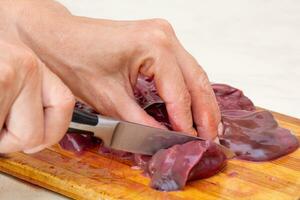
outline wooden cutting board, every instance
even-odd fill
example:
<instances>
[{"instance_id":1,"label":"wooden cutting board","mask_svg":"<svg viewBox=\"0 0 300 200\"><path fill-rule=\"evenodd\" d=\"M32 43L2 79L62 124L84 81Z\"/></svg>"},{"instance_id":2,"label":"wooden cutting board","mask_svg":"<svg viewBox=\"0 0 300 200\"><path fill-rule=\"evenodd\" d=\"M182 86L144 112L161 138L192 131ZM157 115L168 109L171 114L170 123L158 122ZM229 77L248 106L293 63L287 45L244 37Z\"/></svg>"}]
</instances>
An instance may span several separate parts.
<instances>
[{"instance_id":1,"label":"wooden cutting board","mask_svg":"<svg viewBox=\"0 0 300 200\"><path fill-rule=\"evenodd\" d=\"M296 200L300 200L300 149L289 155L273 161L257 163L244 161L234 160L229 161L227 167L219 174L207 179L190 182L182 191L172 192L160 192L152 189L148 186L149 179L141 175L141 171L132 169L129 165L97 154L93 151L86 152L81 156L77 156L61 149L57 145L33 155L28 155L21 153L15 153L5 157L0 157L0 170L9 174L75 199L135 199L139 200L154 199L235 199L244 199L283 200L287 199ZM273 113L282 126L293 131L300 141L300 120L277 113Z\"/></svg>"}]
</instances>

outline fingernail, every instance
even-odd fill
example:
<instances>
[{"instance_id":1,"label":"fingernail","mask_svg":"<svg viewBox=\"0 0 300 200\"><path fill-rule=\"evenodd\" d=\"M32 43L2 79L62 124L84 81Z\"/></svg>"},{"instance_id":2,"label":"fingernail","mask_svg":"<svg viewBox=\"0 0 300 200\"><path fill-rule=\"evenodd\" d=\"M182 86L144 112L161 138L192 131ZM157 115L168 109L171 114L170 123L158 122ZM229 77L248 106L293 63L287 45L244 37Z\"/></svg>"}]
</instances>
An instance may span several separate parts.
<instances>
[{"instance_id":1,"label":"fingernail","mask_svg":"<svg viewBox=\"0 0 300 200\"><path fill-rule=\"evenodd\" d=\"M220 142L218 136L212 141L218 144L220 144Z\"/></svg>"},{"instance_id":2,"label":"fingernail","mask_svg":"<svg viewBox=\"0 0 300 200\"><path fill-rule=\"evenodd\" d=\"M196 130L194 128L192 131L192 135L194 136L198 136L198 134Z\"/></svg>"},{"instance_id":3,"label":"fingernail","mask_svg":"<svg viewBox=\"0 0 300 200\"><path fill-rule=\"evenodd\" d=\"M203 127L201 126L197 126L197 128L198 136L202 138L207 140L211 140L212 138L211 134Z\"/></svg>"},{"instance_id":4,"label":"fingernail","mask_svg":"<svg viewBox=\"0 0 300 200\"><path fill-rule=\"evenodd\" d=\"M219 136L223 135L223 125L221 121L218 125L218 131L217 135Z\"/></svg>"}]
</instances>

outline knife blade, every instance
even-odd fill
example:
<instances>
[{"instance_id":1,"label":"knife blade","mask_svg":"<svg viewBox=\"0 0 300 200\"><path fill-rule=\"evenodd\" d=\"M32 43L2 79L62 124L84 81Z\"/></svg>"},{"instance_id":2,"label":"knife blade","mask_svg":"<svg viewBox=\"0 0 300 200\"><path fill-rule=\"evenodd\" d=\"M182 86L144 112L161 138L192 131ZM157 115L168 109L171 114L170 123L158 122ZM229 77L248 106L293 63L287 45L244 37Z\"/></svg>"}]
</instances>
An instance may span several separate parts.
<instances>
[{"instance_id":1,"label":"knife blade","mask_svg":"<svg viewBox=\"0 0 300 200\"><path fill-rule=\"evenodd\" d=\"M191 136L184 133L156 128L135 123L119 120L104 116L85 112L79 109L75 108L73 112L72 120L70 124L68 132L72 132L77 133L87 132L92 134L102 140L104 146L110 148L129 152L134 153L148 155L152 155L161 149L165 149L177 144L182 144L190 141L199 140L205 141L199 137ZM222 149L225 154L227 158L231 158L235 156L233 152L227 148L221 145L216 143Z\"/></svg>"}]
</instances>

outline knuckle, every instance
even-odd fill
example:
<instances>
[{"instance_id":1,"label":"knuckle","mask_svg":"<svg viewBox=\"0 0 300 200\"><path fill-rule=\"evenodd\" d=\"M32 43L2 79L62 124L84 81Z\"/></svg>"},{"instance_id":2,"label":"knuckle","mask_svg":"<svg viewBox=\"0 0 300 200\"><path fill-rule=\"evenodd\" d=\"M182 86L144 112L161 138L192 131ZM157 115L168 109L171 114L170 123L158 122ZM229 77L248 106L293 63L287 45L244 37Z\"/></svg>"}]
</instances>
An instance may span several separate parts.
<instances>
[{"instance_id":1,"label":"knuckle","mask_svg":"<svg viewBox=\"0 0 300 200\"><path fill-rule=\"evenodd\" d=\"M189 107L190 108L192 102L191 97L191 95L186 91L188 90L183 90L185 91L181 92L182 96L181 94L179 100L184 106L185 104L185 107Z\"/></svg>"},{"instance_id":2,"label":"knuckle","mask_svg":"<svg viewBox=\"0 0 300 200\"><path fill-rule=\"evenodd\" d=\"M147 39L159 45L167 46L171 44L172 39L172 35L173 31L172 27L168 21L161 19L154 19L149 21L150 25L147 27L150 27L150 30L146 31L147 32L146 35L148 37Z\"/></svg>"},{"instance_id":3,"label":"knuckle","mask_svg":"<svg viewBox=\"0 0 300 200\"><path fill-rule=\"evenodd\" d=\"M170 44L169 37L167 33L160 29L153 29L149 32L150 34L149 36L151 41L159 45L168 45Z\"/></svg>"},{"instance_id":4,"label":"knuckle","mask_svg":"<svg viewBox=\"0 0 300 200\"><path fill-rule=\"evenodd\" d=\"M39 70L39 63L37 57L32 54L33 53L27 52L23 52L21 56L20 54L20 59L22 60L22 64L23 68L27 74L36 74Z\"/></svg>"},{"instance_id":5,"label":"knuckle","mask_svg":"<svg viewBox=\"0 0 300 200\"><path fill-rule=\"evenodd\" d=\"M36 74L39 72L39 65L38 60L32 53L18 49L15 52L14 58L8 62L1 62L0 67L0 83L1 87L8 87L14 83L19 77L19 75L24 75L26 76Z\"/></svg>"},{"instance_id":6,"label":"knuckle","mask_svg":"<svg viewBox=\"0 0 300 200\"><path fill-rule=\"evenodd\" d=\"M196 73L192 73L194 77L193 78L195 86L195 88L198 88L202 90L202 92L206 92L210 95L212 91L211 85L210 83L206 72L200 69L198 69L194 72Z\"/></svg>"},{"instance_id":7,"label":"knuckle","mask_svg":"<svg viewBox=\"0 0 300 200\"><path fill-rule=\"evenodd\" d=\"M209 82L208 77L206 72L202 71L200 74L199 72L198 83L199 84L203 85L208 83Z\"/></svg>"},{"instance_id":8,"label":"knuckle","mask_svg":"<svg viewBox=\"0 0 300 200\"><path fill-rule=\"evenodd\" d=\"M184 101L186 104L187 105L190 107L192 103L191 96L189 93L186 93L184 100Z\"/></svg>"},{"instance_id":9,"label":"knuckle","mask_svg":"<svg viewBox=\"0 0 300 200\"><path fill-rule=\"evenodd\" d=\"M66 87L65 88L61 93L60 97L60 101L58 102L56 106L57 106L65 110L70 110L74 108L75 104L75 98L71 91Z\"/></svg>"},{"instance_id":10,"label":"knuckle","mask_svg":"<svg viewBox=\"0 0 300 200\"><path fill-rule=\"evenodd\" d=\"M167 20L159 18L155 19L152 19L151 21L158 29L162 30L167 33L170 32L174 31L173 30L172 26Z\"/></svg>"},{"instance_id":11,"label":"knuckle","mask_svg":"<svg viewBox=\"0 0 300 200\"><path fill-rule=\"evenodd\" d=\"M16 77L16 72L14 68L14 67L9 66L5 65L1 66L0 67L0 83L1 87L5 88L10 86L14 81Z\"/></svg>"},{"instance_id":12,"label":"knuckle","mask_svg":"<svg viewBox=\"0 0 300 200\"><path fill-rule=\"evenodd\" d=\"M74 108L75 104L75 97L73 95L69 95L69 96L65 98L63 104L65 108L73 110L72 109Z\"/></svg>"}]
</instances>

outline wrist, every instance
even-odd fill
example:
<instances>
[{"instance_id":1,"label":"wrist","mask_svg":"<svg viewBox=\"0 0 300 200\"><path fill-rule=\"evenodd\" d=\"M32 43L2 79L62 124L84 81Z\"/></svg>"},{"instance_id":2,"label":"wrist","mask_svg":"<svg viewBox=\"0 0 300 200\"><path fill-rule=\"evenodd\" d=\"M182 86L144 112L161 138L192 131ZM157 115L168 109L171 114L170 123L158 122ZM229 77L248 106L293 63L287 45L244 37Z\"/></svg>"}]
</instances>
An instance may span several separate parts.
<instances>
[{"instance_id":1,"label":"wrist","mask_svg":"<svg viewBox=\"0 0 300 200\"><path fill-rule=\"evenodd\" d=\"M74 34L74 17L63 5L51 0L36 1L24 0L24 1L20 0L14 8L14 16L10 16L14 21L14 25L17 33L22 42L32 49L36 54L52 71L57 72L56 66L62 67L65 63L61 63L57 60L64 61L65 55L61 52L66 49L69 42Z\"/></svg>"},{"instance_id":2,"label":"wrist","mask_svg":"<svg viewBox=\"0 0 300 200\"><path fill-rule=\"evenodd\" d=\"M95 45L96 41L91 38L95 35L91 32L96 32L96 27L98 27L97 20L89 20L71 15L63 6L49 7L42 8L39 6L31 9L40 11L28 12L28 8L24 8L22 15L19 15L17 21L17 27L18 33L21 39L28 47L32 49L35 53L46 65L54 73L77 95L76 90L81 81L79 71L80 71L87 66L91 65L90 58L94 53L92 45ZM82 53L86 50L85 54Z\"/></svg>"}]
</instances>

